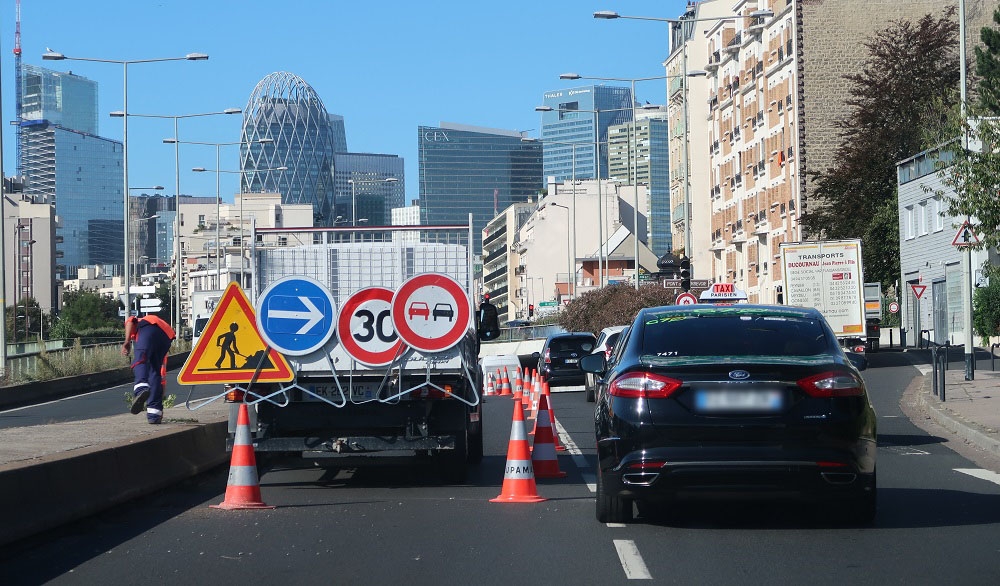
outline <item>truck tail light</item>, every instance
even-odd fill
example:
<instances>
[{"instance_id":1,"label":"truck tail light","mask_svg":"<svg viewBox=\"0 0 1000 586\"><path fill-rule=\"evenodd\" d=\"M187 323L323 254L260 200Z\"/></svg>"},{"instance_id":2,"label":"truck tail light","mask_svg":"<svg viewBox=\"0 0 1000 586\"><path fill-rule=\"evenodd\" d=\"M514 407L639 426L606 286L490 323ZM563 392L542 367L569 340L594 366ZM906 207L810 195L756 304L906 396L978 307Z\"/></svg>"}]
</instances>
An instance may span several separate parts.
<instances>
[{"instance_id":1,"label":"truck tail light","mask_svg":"<svg viewBox=\"0 0 1000 586\"><path fill-rule=\"evenodd\" d=\"M243 402L245 398L245 391L241 389L237 388L229 388L225 395L225 402L232 402L234 403Z\"/></svg>"},{"instance_id":2,"label":"truck tail light","mask_svg":"<svg viewBox=\"0 0 1000 586\"><path fill-rule=\"evenodd\" d=\"M863 394L863 386L861 381L854 375L848 372L828 371L797 380L797 385L810 396L820 398L859 396Z\"/></svg>"},{"instance_id":3,"label":"truck tail light","mask_svg":"<svg viewBox=\"0 0 1000 586\"><path fill-rule=\"evenodd\" d=\"M609 394L616 397L627 398L667 398L682 386L683 382L678 380L652 373L639 372L625 373L613 381L609 388Z\"/></svg>"}]
</instances>

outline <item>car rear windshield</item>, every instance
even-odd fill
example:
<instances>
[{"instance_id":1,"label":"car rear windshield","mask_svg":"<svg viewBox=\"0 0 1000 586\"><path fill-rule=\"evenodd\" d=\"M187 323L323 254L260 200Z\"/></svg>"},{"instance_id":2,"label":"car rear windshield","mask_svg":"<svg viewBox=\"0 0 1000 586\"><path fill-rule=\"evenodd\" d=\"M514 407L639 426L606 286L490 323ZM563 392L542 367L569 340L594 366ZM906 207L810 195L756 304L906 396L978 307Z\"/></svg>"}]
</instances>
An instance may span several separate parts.
<instances>
[{"instance_id":1,"label":"car rear windshield","mask_svg":"<svg viewBox=\"0 0 1000 586\"><path fill-rule=\"evenodd\" d=\"M830 343L822 323L818 320L793 316L766 315L708 314L663 314L651 316L644 324L641 354L660 357L689 356L811 356L830 352Z\"/></svg>"},{"instance_id":2,"label":"car rear windshield","mask_svg":"<svg viewBox=\"0 0 1000 586\"><path fill-rule=\"evenodd\" d=\"M551 352L574 352L578 353L582 352L589 353L595 348L595 340L593 337L579 336L577 337L562 337L554 339L550 343L549 348Z\"/></svg>"}]
</instances>

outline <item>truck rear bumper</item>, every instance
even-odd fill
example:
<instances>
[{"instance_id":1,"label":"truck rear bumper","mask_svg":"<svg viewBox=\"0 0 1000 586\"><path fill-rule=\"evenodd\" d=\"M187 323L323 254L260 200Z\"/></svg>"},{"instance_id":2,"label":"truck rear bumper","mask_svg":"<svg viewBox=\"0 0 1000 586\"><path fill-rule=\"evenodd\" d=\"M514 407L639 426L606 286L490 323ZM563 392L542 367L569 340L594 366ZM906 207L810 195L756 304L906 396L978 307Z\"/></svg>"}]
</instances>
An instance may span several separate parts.
<instances>
[{"instance_id":1,"label":"truck rear bumper","mask_svg":"<svg viewBox=\"0 0 1000 586\"><path fill-rule=\"evenodd\" d=\"M254 440L254 451L261 452L298 453L303 455L318 454L330 455L335 454L370 454L378 452L410 452L426 450L440 451L456 449L456 435L437 435L417 438L356 436L318 438L320 437L283 437ZM234 439L230 437L227 441L227 451L231 451Z\"/></svg>"}]
</instances>

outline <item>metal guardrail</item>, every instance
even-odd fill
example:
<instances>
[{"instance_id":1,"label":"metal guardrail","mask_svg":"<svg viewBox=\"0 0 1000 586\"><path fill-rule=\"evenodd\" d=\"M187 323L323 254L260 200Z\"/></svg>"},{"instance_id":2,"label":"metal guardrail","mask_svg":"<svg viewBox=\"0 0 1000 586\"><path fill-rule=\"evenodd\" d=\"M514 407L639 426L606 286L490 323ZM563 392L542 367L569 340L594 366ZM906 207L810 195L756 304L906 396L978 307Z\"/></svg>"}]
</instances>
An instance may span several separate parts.
<instances>
[{"instance_id":1,"label":"metal guardrail","mask_svg":"<svg viewBox=\"0 0 1000 586\"><path fill-rule=\"evenodd\" d=\"M497 339L486 342L485 340L482 344L489 344L507 342L514 342L538 339L544 339L552 334L566 332L564 328L558 325L553 324L551 325L527 326L519 327L501 327L500 334Z\"/></svg>"},{"instance_id":2,"label":"metal guardrail","mask_svg":"<svg viewBox=\"0 0 1000 586\"><path fill-rule=\"evenodd\" d=\"M43 352L39 349L38 351L9 354L5 370L5 379L10 380L17 380L32 379L39 368L39 361L42 360ZM74 349L73 340L48 341L44 353L48 358L57 357ZM112 348L120 347L121 341L81 346L80 349L82 351L81 360L88 360L97 353ZM63 343L63 347L51 347L54 343Z\"/></svg>"}]
</instances>

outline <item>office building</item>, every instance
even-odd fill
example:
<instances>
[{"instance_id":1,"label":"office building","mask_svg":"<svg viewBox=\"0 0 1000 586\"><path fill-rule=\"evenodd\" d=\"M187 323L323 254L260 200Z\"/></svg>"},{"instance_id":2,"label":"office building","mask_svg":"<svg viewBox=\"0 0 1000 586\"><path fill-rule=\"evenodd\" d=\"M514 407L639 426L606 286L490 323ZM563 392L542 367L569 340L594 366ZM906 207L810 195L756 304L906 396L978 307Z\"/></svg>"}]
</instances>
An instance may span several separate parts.
<instances>
[{"instance_id":1,"label":"office building","mask_svg":"<svg viewBox=\"0 0 1000 586\"><path fill-rule=\"evenodd\" d=\"M59 72L32 65L22 65L23 76L22 121L29 122L45 120L52 124L94 135L98 133L97 105L98 99L96 82L69 72Z\"/></svg>"},{"instance_id":2,"label":"office building","mask_svg":"<svg viewBox=\"0 0 1000 586\"><path fill-rule=\"evenodd\" d=\"M245 109L241 140L241 189L243 193L280 192L284 204L312 204L317 225L333 225L335 220L334 153L347 150L343 118L328 113L321 99L312 87L301 78L289 72L276 72L268 75L254 87Z\"/></svg>"},{"instance_id":3,"label":"office building","mask_svg":"<svg viewBox=\"0 0 1000 586\"><path fill-rule=\"evenodd\" d=\"M557 181L572 180L575 174L576 179L595 179L595 146L599 148L597 162L602 180L608 178L607 133L609 126L631 122L633 105L630 87L591 85L567 89L544 92L542 106L552 109L541 113L541 139L544 144L543 173L545 177L554 176Z\"/></svg>"},{"instance_id":4,"label":"office building","mask_svg":"<svg viewBox=\"0 0 1000 586\"><path fill-rule=\"evenodd\" d=\"M640 234L640 238L659 257L672 251L669 167L669 129L665 108L656 111L638 110L634 130L631 123L611 126L608 130L609 166L610 175L626 185L646 186L650 195L648 207L639 212L649 218L649 234Z\"/></svg>"},{"instance_id":5,"label":"office building","mask_svg":"<svg viewBox=\"0 0 1000 586\"><path fill-rule=\"evenodd\" d=\"M484 128L448 123L436 127L418 126L419 184L419 203L421 210L421 223L425 225L466 224L470 213L473 217L474 250L477 255L481 249L482 230L490 220L512 204L534 198L543 187L542 170L542 147L538 142L523 142L521 132Z\"/></svg>"},{"instance_id":6,"label":"office building","mask_svg":"<svg viewBox=\"0 0 1000 586\"><path fill-rule=\"evenodd\" d=\"M335 215L343 224L350 225L356 223L360 225L383 226L392 224L392 209L402 207L405 199L404 168L404 160L396 155L365 153L355 153L337 152L334 157ZM355 209L358 217L354 218ZM392 178L396 181L385 181Z\"/></svg>"}]
</instances>

